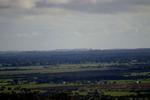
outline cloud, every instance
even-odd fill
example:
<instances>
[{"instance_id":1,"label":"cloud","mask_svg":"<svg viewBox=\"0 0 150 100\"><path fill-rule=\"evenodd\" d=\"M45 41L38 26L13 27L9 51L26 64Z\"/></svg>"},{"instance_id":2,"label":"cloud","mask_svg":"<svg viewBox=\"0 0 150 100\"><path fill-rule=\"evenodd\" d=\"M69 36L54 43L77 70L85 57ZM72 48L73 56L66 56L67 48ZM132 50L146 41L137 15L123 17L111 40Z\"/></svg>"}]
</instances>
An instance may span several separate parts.
<instances>
[{"instance_id":1,"label":"cloud","mask_svg":"<svg viewBox=\"0 0 150 100\"><path fill-rule=\"evenodd\" d=\"M138 6L150 6L150 0L43 0L45 1L39 0L41 1L36 2L36 7L43 8L41 7L53 8L57 8L71 10L80 12L91 13L111 13L128 12L134 12L132 11L137 12L135 11L139 10Z\"/></svg>"},{"instance_id":2,"label":"cloud","mask_svg":"<svg viewBox=\"0 0 150 100\"><path fill-rule=\"evenodd\" d=\"M47 3L58 4L66 4L70 2L70 0L47 0Z\"/></svg>"},{"instance_id":3,"label":"cloud","mask_svg":"<svg viewBox=\"0 0 150 100\"><path fill-rule=\"evenodd\" d=\"M114 13L133 12L137 12L139 10L139 6L150 6L150 0L0 0L0 8L2 9L11 8L31 8L30 10L32 11L32 7L33 8L38 8L38 10L45 8L52 9L52 8L68 10L76 11L84 13L110 13L108 14Z\"/></svg>"},{"instance_id":4,"label":"cloud","mask_svg":"<svg viewBox=\"0 0 150 100\"><path fill-rule=\"evenodd\" d=\"M0 0L0 8L4 8L2 9L7 8L32 8L34 5L33 0Z\"/></svg>"},{"instance_id":5,"label":"cloud","mask_svg":"<svg viewBox=\"0 0 150 100\"><path fill-rule=\"evenodd\" d=\"M42 3L46 5L47 4L67 4L67 5L71 3L80 4L95 4L99 2L102 3L111 2L115 0L39 0L36 2L40 2L42 5Z\"/></svg>"},{"instance_id":6,"label":"cloud","mask_svg":"<svg viewBox=\"0 0 150 100\"><path fill-rule=\"evenodd\" d=\"M40 35L40 33L36 32L32 32L30 33L22 33L16 34L18 38L31 38L36 37Z\"/></svg>"},{"instance_id":7,"label":"cloud","mask_svg":"<svg viewBox=\"0 0 150 100\"><path fill-rule=\"evenodd\" d=\"M73 2L69 2L71 3L63 7L66 9L69 9L82 12L93 13L113 13L128 12L135 12L140 9L137 7L142 6L150 6L150 0L131 0L133 1L129 0L82 0L84 1L80 0L73 0Z\"/></svg>"}]
</instances>

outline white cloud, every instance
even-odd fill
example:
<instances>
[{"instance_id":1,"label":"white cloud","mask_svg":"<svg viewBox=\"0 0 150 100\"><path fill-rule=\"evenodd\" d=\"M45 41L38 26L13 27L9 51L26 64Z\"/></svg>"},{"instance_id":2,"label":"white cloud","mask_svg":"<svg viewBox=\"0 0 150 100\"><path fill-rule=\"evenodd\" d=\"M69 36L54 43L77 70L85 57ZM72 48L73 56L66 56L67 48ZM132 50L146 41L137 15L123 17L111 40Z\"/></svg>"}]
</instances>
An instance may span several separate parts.
<instances>
[{"instance_id":1,"label":"white cloud","mask_svg":"<svg viewBox=\"0 0 150 100\"><path fill-rule=\"evenodd\" d=\"M0 0L0 7L3 8L32 8L34 5L33 0Z\"/></svg>"}]
</instances>

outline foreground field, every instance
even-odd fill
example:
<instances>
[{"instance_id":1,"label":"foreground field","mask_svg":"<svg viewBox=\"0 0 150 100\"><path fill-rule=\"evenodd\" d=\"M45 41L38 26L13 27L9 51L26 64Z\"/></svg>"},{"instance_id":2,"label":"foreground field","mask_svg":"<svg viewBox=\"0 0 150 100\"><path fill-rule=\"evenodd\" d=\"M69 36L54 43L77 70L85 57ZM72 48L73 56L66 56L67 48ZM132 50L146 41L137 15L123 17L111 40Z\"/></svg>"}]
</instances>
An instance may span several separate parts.
<instances>
[{"instance_id":1,"label":"foreground field","mask_svg":"<svg viewBox=\"0 0 150 100\"><path fill-rule=\"evenodd\" d=\"M107 83L103 83L95 84L91 83L87 84L68 83L62 84L51 84L45 83L37 84L33 83L16 85L6 85L0 88L0 97L6 98L6 100L11 98L11 100L21 100L19 99L27 100L25 99L32 100L87 100L91 98L93 98L92 100L133 100L139 100L139 98L141 98L140 100L149 100L150 98L150 82L144 83L143 82L145 81L141 81L141 84L137 83L134 81L127 83L124 81L123 83L123 79L120 83L120 81L115 81L115 83L112 83L111 79L110 81L107 81Z\"/></svg>"},{"instance_id":2,"label":"foreground field","mask_svg":"<svg viewBox=\"0 0 150 100\"><path fill-rule=\"evenodd\" d=\"M0 72L0 96L9 95L14 95L14 93L18 95L16 98L20 95L26 96L26 95L30 94L35 95L39 98L50 98L47 100L63 100L65 99L56 99L57 95L61 96L61 94L66 95L66 97L60 97L63 98L70 98L65 100L70 100L72 97L72 100L81 100L79 99L85 100L90 98L94 98L94 100L105 100L106 98L109 100L113 100L116 98L122 100L124 100L121 98L126 98L130 99L139 98L139 96L145 100L150 98L148 95L150 94L150 67L145 64L140 64L142 63L137 64L133 63L134 64L124 63L119 64L117 63L97 63L89 64L91 63L88 63L84 64L67 64L48 66L35 66L13 67L1 67ZM41 96L43 95L47 95L45 97Z\"/></svg>"}]
</instances>

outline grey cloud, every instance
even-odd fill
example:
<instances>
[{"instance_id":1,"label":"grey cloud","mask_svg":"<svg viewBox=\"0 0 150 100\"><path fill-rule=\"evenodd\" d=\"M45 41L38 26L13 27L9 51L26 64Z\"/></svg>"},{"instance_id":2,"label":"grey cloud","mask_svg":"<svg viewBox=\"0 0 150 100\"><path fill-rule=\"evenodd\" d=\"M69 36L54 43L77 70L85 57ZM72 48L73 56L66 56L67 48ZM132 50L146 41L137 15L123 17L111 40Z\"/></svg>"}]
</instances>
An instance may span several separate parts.
<instances>
[{"instance_id":1,"label":"grey cloud","mask_svg":"<svg viewBox=\"0 0 150 100\"><path fill-rule=\"evenodd\" d=\"M105 0L107 1L99 0L95 0L96 1L95 3L93 2L94 0L71 0L69 2L65 3L57 3L57 4L49 2L45 2L41 1L36 3L36 6L40 8L41 7L46 7L53 8L53 7L65 9L69 10L73 10L81 12L94 13L110 13L127 12L131 12L139 10L138 7L139 6L149 6L150 4L150 0Z\"/></svg>"},{"instance_id":2,"label":"grey cloud","mask_svg":"<svg viewBox=\"0 0 150 100\"><path fill-rule=\"evenodd\" d=\"M147 4L149 7L150 3L150 0L141 0L143 1L139 0L114 0L111 2L103 2L105 3L97 2L96 4L92 4L86 3L88 4L82 4L80 5L72 3L67 6L68 5L64 6L64 7L68 9L71 9L80 11L84 12L97 13L111 13L126 12L132 12L138 10L137 6L144 5L146 6Z\"/></svg>"},{"instance_id":3,"label":"grey cloud","mask_svg":"<svg viewBox=\"0 0 150 100\"><path fill-rule=\"evenodd\" d=\"M0 9L13 8L31 8L27 13L36 13L34 12L33 12L32 8L36 8L42 9L43 8L55 8L71 10L80 12L91 13L110 13L127 12L131 12L139 10L138 6L150 6L150 0L0 0Z\"/></svg>"}]
</instances>

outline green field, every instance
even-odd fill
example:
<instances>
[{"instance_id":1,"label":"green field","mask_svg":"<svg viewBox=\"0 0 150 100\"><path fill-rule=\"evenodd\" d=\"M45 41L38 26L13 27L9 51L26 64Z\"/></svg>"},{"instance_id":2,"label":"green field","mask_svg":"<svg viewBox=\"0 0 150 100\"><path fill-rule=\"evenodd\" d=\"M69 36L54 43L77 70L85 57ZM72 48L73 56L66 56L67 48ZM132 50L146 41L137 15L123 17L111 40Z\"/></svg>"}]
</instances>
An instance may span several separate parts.
<instances>
[{"instance_id":1,"label":"green field","mask_svg":"<svg viewBox=\"0 0 150 100\"><path fill-rule=\"evenodd\" d=\"M84 64L66 64L51 66L33 66L13 67L1 67L0 70L0 93L7 93L11 94L13 92L19 93L23 93L28 91L35 92L33 91L38 91L38 93L48 93L52 91L53 91L57 94L58 90L60 92L66 92L72 95L74 95L87 96L92 94L96 91L100 94L105 96L118 97L123 97L125 96L130 97L138 96L140 92L140 94L146 94L146 98L147 98L147 94L150 94L150 77L149 79L150 72L133 72L128 71L116 73L114 70L122 69L121 65L126 65L126 63L119 65L115 63L109 63L111 64L105 63L101 64L97 63L93 64L88 63ZM80 80L72 81L65 81L61 80L65 77L69 77L66 75L71 75L76 76L71 78L79 78L83 76L88 79L86 80L84 79ZM106 79L98 79L102 76L101 75L112 77L119 77L117 76L123 77L128 79L113 79L114 80L109 79L105 80ZM127 78L130 77L137 77L137 79L129 79ZM94 78L98 77L97 79L93 80L91 80L94 74L95 74ZM127 66L127 68L131 68L133 66ZM63 78L58 75L64 75L64 77ZM143 78L138 78L138 77L142 77ZM112 73L111 75L111 71L112 69ZM59 79L55 79L55 77L57 78ZM45 83L45 79L47 80ZM103 74L98 74L101 73ZM90 79L88 78L91 77Z\"/></svg>"}]
</instances>

